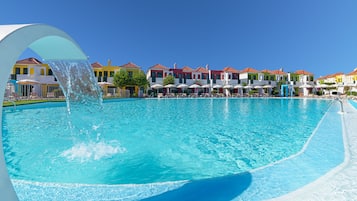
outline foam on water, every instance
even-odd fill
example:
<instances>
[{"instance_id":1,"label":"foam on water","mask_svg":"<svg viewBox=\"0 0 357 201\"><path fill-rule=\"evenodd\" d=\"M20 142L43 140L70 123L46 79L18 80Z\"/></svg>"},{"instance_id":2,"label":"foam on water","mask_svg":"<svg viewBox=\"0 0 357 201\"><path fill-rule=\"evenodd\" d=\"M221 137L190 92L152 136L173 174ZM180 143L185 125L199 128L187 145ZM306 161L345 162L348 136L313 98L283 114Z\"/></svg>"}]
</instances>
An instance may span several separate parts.
<instances>
[{"instance_id":1,"label":"foam on water","mask_svg":"<svg viewBox=\"0 0 357 201\"><path fill-rule=\"evenodd\" d=\"M91 142L87 143L81 142L76 144L72 147L64 151L60 154L60 156L72 161L73 160L79 161L83 163L83 162L87 162L93 160L98 160L106 158L109 158L117 154L123 153L127 151L126 150L125 148L120 146L120 144L116 141L112 141L108 143L102 141L100 142Z\"/></svg>"}]
</instances>

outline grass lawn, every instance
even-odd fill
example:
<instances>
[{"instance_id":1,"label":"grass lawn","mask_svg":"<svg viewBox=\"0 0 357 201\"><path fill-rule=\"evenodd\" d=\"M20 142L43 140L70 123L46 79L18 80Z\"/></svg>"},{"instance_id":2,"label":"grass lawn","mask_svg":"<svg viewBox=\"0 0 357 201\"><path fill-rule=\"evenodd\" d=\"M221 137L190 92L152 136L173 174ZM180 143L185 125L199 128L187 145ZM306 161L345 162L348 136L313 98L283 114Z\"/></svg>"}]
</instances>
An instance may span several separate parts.
<instances>
[{"instance_id":1,"label":"grass lawn","mask_svg":"<svg viewBox=\"0 0 357 201\"><path fill-rule=\"evenodd\" d=\"M37 100L18 100L13 102L17 105L31 104L47 102L61 102L65 100L62 99L41 99ZM12 101L4 101L3 103L3 107L13 106L14 105Z\"/></svg>"}]
</instances>

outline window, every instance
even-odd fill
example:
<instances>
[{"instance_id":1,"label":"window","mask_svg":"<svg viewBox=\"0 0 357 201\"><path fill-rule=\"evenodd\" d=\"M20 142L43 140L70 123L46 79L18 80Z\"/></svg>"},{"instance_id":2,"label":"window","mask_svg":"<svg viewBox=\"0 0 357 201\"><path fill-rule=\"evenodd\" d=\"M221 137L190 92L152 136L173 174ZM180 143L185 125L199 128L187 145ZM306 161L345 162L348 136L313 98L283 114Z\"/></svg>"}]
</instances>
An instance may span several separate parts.
<instances>
[{"instance_id":1,"label":"window","mask_svg":"<svg viewBox=\"0 0 357 201\"><path fill-rule=\"evenodd\" d=\"M131 78L133 77L133 72L132 71L128 71L128 75L130 79Z\"/></svg>"},{"instance_id":2,"label":"window","mask_svg":"<svg viewBox=\"0 0 357 201\"><path fill-rule=\"evenodd\" d=\"M97 77L102 77L102 72L99 72L99 76Z\"/></svg>"},{"instance_id":3,"label":"window","mask_svg":"<svg viewBox=\"0 0 357 201\"><path fill-rule=\"evenodd\" d=\"M48 75L53 75L53 73L51 69L48 69Z\"/></svg>"},{"instance_id":4,"label":"window","mask_svg":"<svg viewBox=\"0 0 357 201\"><path fill-rule=\"evenodd\" d=\"M24 68L23 70L23 74L28 74L28 68Z\"/></svg>"},{"instance_id":5,"label":"window","mask_svg":"<svg viewBox=\"0 0 357 201\"><path fill-rule=\"evenodd\" d=\"M97 71L94 71L94 74L96 78L97 76Z\"/></svg>"},{"instance_id":6,"label":"window","mask_svg":"<svg viewBox=\"0 0 357 201\"><path fill-rule=\"evenodd\" d=\"M158 78L162 78L163 76L163 72L157 72L156 76L157 75L156 77Z\"/></svg>"},{"instance_id":7,"label":"window","mask_svg":"<svg viewBox=\"0 0 357 201\"><path fill-rule=\"evenodd\" d=\"M15 70L15 74L20 74L20 68L16 68Z\"/></svg>"},{"instance_id":8,"label":"window","mask_svg":"<svg viewBox=\"0 0 357 201\"><path fill-rule=\"evenodd\" d=\"M110 71L110 77L114 77L114 73L115 75L114 71Z\"/></svg>"}]
</instances>

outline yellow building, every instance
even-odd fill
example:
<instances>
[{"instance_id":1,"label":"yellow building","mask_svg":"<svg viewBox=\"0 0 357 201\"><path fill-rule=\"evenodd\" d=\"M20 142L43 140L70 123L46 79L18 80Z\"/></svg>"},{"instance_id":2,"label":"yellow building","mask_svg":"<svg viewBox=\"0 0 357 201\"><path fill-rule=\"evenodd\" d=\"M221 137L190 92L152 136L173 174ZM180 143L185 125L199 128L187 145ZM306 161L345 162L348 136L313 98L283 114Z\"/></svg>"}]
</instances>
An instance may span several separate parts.
<instances>
[{"instance_id":1,"label":"yellow building","mask_svg":"<svg viewBox=\"0 0 357 201\"><path fill-rule=\"evenodd\" d=\"M112 65L110 60L108 60L108 62L106 66L104 66L101 64L97 62L91 64L94 72L95 77L97 78L98 82L108 82L112 83L113 81L114 74L118 71L119 71L120 67L118 66L114 66Z\"/></svg>"},{"instance_id":2,"label":"yellow building","mask_svg":"<svg viewBox=\"0 0 357 201\"><path fill-rule=\"evenodd\" d=\"M108 60L108 62L106 66L103 65L98 62L97 62L91 64L94 72L94 74L99 84L103 89L104 95L107 96L118 95L122 97L125 96L131 96L134 94L138 94L140 89L136 86L125 86L127 87L121 89L117 88L113 85L113 80L115 73L121 70L122 69L127 71L129 76L133 76L137 72L141 71L141 68L132 62L119 66L112 65L111 60Z\"/></svg>"},{"instance_id":3,"label":"yellow building","mask_svg":"<svg viewBox=\"0 0 357 201\"><path fill-rule=\"evenodd\" d=\"M128 63L121 66L120 65L120 69L126 70L128 73L129 77L131 77L135 74L140 72L141 71L142 71L140 67L135 64L131 62ZM138 86L127 86L126 85L125 90L129 91L130 96L133 96L133 94L137 94L134 96L140 96L139 91L140 90Z\"/></svg>"},{"instance_id":4,"label":"yellow building","mask_svg":"<svg viewBox=\"0 0 357 201\"><path fill-rule=\"evenodd\" d=\"M24 96L29 97L47 97L47 93L59 89L59 85L56 80L48 64L43 63L35 58L31 57L26 59L20 60L16 62L11 72L10 78L10 82L14 87L9 91L7 91L5 95L24 97Z\"/></svg>"}]
</instances>

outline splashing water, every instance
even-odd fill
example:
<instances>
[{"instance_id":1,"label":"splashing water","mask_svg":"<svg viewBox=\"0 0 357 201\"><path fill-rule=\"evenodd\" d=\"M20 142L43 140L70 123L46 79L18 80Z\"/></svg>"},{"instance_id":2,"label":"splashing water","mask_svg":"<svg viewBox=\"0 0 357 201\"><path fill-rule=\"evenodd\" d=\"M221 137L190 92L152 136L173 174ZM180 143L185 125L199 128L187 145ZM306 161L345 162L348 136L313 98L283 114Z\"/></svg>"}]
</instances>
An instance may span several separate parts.
<instances>
[{"instance_id":1,"label":"splashing water","mask_svg":"<svg viewBox=\"0 0 357 201\"><path fill-rule=\"evenodd\" d=\"M89 106L88 109L92 108L94 106L100 107L102 104L102 93L101 89L98 85L93 72L92 68L90 64L87 60L65 60L67 61L59 60L50 60L46 62L50 65L50 66L59 83L62 90L66 98L67 106L68 111L71 113L72 105L84 105Z\"/></svg>"},{"instance_id":2,"label":"splashing water","mask_svg":"<svg viewBox=\"0 0 357 201\"><path fill-rule=\"evenodd\" d=\"M125 148L120 146L120 144L116 141L112 141L108 143L102 141L100 142L91 142L87 144L82 142L74 145L74 146L69 149L62 152L60 156L65 158L68 160L76 160L82 162L86 162L92 160L98 160L106 158L109 158L114 155L117 154L126 152Z\"/></svg>"},{"instance_id":3,"label":"splashing water","mask_svg":"<svg viewBox=\"0 0 357 201\"><path fill-rule=\"evenodd\" d=\"M73 140L74 146L71 148L62 152L61 156L66 158L69 160L79 160L83 162L91 160L99 160L102 158L107 158L115 154L121 153L126 150L117 143L112 143L106 144L101 138L101 134L102 132L100 126L103 122L95 122L98 121L91 117L96 113L102 111L102 91L95 78L92 67L87 60L50 60L46 62L51 66L51 68L66 98L68 123Z\"/></svg>"}]
</instances>

